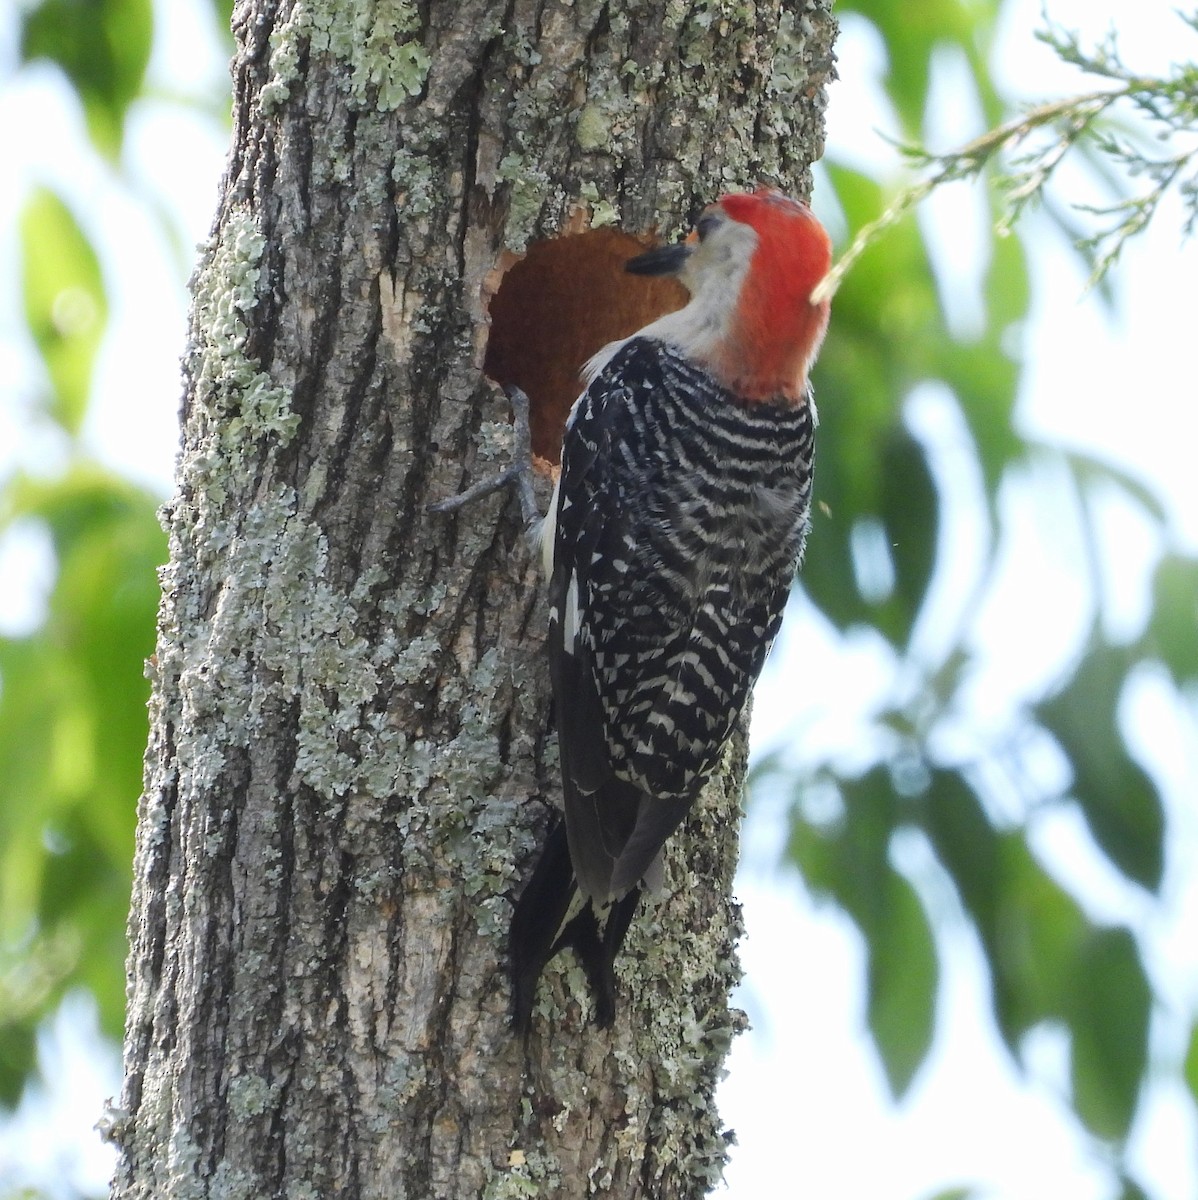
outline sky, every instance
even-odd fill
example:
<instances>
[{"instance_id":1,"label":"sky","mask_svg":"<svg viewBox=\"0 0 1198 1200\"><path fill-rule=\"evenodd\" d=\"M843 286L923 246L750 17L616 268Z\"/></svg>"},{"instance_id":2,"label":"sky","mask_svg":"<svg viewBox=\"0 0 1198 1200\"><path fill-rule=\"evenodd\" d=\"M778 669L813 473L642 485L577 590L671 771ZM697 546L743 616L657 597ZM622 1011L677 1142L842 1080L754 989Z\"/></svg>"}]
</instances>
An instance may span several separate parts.
<instances>
[{"instance_id":1,"label":"sky","mask_svg":"<svg viewBox=\"0 0 1198 1200\"><path fill-rule=\"evenodd\" d=\"M1063 1041L1046 1032L1028 1049L1036 1074L1030 1083L1016 1071L990 1027L980 951L963 926L943 933L942 1018L931 1057L902 1105L890 1103L880 1065L866 1039L862 947L844 916L811 903L793 873L776 866L786 821L778 801L764 795L751 809L738 888L749 932L740 952L748 975L740 997L756 1029L735 1043L721 1094L722 1115L738 1133L725 1193L734 1200L777 1196L921 1200L948 1186L977 1183L985 1200L1108 1200L1108 1165L1059 1103L1068 1075ZM181 246L168 247L137 204L88 155L64 156L61 147L82 144L81 124L48 72L32 72L20 89L0 96L0 123L25 169L0 184L0 229L11 230L24 179L41 178L86 201L87 222L106 262L114 299L111 330L102 353L86 438L99 457L165 495L171 484L187 301L178 281L211 223L226 146L211 124L162 101L139 103L130 128L128 167L181 220ZM1197 251L1180 237L1180 210L1173 204L1127 252L1115 280L1122 301L1115 315L1104 312L1065 247L1044 238L1033 257L1036 308L1023 347L1029 365L1019 403L1020 428L1054 443L1091 449L1151 481L1165 498L1177 544L1198 548L1198 427L1193 402ZM869 698L887 683L887 665L867 643L837 640L797 601L757 693L753 736L755 752L786 745L851 756ZM978 621L1003 650L992 676L994 704L1043 686L1076 650L1086 599L1077 593L1068 543L1044 527L1031 486L1004 496L1003 511L1021 549L996 602ZM43 1044L54 1077L70 1083L0 1132L0 1181L19 1154L42 1158L44 1172L101 1190L111 1161L91 1131L104 1099L119 1089L119 1062L88 1050L89 1007L80 998L48 1028ZM1151 1090L1137 1126L1132 1161L1156 1200L1189 1200L1198 1193L1198 1139L1192 1104L1163 1085ZM886 161L886 120L878 105L879 50L857 24L848 21L829 111L829 145L872 164ZM1198 795L1198 761L1192 727L1148 681L1131 705L1170 788L1175 839L1198 862L1198 826L1178 797ZM22 347L11 243L0 246L0 382L0 470L13 461L53 463L53 444L17 442L18 414L6 401L36 369ZM157 1L164 32L151 70L163 93L201 93L224 63L195 5ZM1008 90L1031 100L1075 91L1078 80L1032 37L1040 5L1022 1L1008 17L1002 57ZM1183 931L1198 922L1198 896L1177 873L1175 855L1170 916L1156 932L1152 971L1187 1014L1198 1001L1198 961ZM1144 616L1146 575L1159 550L1133 516L1116 504L1108 514L1117 588L1108 620L1130 629ZM1126 59L1151 70L1198 46L1163 0L1143 0L1120 33ZM1061 859L1099 910L1123 920L1139 901L1111 877L1067 823L1046 835L1045 854ZM977 201L955 188L931 218L951 255L967 266L956 302L969 317L968 265L978 256ZM34 586L0 596L0 627L14 633L37 616L38 546L0 549L0 578L21 574ZM1128 10L1115 0L1051 0L1054 19L1096 37ZM954 99L953 64L940 71L945 145L974 135L974 115ZM792 682L800 656L806 674L842 680L843 704L798 699ZM945 408L933 393L917 399L912 420L942 423ZM1030 570L1049 583L1034 596L1016 582ZM13 53L0 32L0 63Z\"/></svg>"}]
</instances>

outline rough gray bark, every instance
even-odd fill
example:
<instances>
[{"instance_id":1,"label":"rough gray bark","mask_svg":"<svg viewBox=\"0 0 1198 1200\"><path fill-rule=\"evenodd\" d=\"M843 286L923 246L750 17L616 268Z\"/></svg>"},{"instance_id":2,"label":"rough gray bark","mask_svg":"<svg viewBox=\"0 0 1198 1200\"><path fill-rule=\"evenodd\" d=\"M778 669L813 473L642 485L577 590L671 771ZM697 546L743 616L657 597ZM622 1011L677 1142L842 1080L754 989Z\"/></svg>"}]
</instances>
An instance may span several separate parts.
<instances>
[{"instance_id":1,"label":"rough gray bark","mask_svg":"<svg viewBox=\"0 0 1198 1200\"><path fill-rule=\"evenodd\" d=\"M109 1125L122 1150L114 1197L317 1197L702 1196L720 1176L727 1142L711 1098L738 1015L728 1010L738 916L729 894L744 746L740 743L672 852L663 899L639 916L625 955L620 1014L612 1031L594 1030L581 972L561 959L548 970L527 1055L507 1030L506 925L558 792L542 641L543 598L512 507L499 497L454 518L427 516L424 506L504 461L510 438L506 401L481 370L516 379L534 396L540 453L553 458L566 400L548 376L571 378L585 354L613 335L599 266L586 237L565 239L562 265L526 281L534 298L565 278L574 297L561 355L536 350L553 314L519 302L505 353L488 344L488 303L505 267L533 241L600 224L668 233L718 193L766 179L803 194L818 150L833 28L826 4L442 0L242 0L236 8L234 146L213 235L197 272L177 495L172 502L132 914L125 1091Z\"/></svg>"}]
</instances>

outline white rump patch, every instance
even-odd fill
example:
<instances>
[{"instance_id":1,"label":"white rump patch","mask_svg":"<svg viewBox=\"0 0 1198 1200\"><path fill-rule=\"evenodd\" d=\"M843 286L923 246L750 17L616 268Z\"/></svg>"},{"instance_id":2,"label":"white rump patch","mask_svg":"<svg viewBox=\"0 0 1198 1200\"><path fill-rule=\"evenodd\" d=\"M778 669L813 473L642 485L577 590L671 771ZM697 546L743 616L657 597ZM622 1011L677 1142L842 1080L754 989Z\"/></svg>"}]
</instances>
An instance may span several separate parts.
<instances>
[{"instance_id":1,"label":"white rump patch","mask_svg":"<svg viewBox=\"0 0 1198 1200\"><path fill-rule=\"evenodd\" d=\"M580 626L579 603L579 589L577 573L572 571L567 591L563 642L566 652L574 654Z\"/></svg>"}]
</instances>

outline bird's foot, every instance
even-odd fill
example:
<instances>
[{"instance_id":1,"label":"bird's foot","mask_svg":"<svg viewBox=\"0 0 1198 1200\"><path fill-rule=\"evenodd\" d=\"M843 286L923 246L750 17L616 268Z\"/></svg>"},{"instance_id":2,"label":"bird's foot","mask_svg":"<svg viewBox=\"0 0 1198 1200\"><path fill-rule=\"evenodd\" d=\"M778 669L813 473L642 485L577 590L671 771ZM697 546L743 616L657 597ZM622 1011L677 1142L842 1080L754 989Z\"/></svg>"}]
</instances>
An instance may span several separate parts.
<instances>
[{"instance_id":1,"label":"bird's foot","mask_svg":"<svg viewBox=\"0 0 1198 1200\"><path fill-rule=\"evenodd\" d=\"M480 481L460 493L427 505L427 511L438 513L454 512L497 491L514 486L520 503L521 514L528 536L533 539L543 518L536 504L529 413L529 398L523 390L514 385L505 385L504 390L512 405L514 438L513 461L506 469L495 475Z\"/></svg>"}]
</instances>

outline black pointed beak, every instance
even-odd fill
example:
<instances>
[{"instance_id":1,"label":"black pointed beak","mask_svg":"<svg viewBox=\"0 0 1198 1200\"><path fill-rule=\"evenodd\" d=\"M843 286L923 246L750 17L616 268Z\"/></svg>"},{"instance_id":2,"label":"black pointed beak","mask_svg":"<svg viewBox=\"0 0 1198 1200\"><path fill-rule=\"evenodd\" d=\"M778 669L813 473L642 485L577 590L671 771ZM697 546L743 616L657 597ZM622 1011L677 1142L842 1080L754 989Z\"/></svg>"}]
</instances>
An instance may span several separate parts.
<instances>
[{"instance_id":1,"label":"black pointed beak","mask_svg":"<svg viewBox=\"0 0 1198 1200\"><path fill-rule=\"evenodd\" d=\"M679 274L694 247L684 242L655 248L628 260L624 266L625 272L645 276L658 276Z\"/></svg>"}]
</instances>

